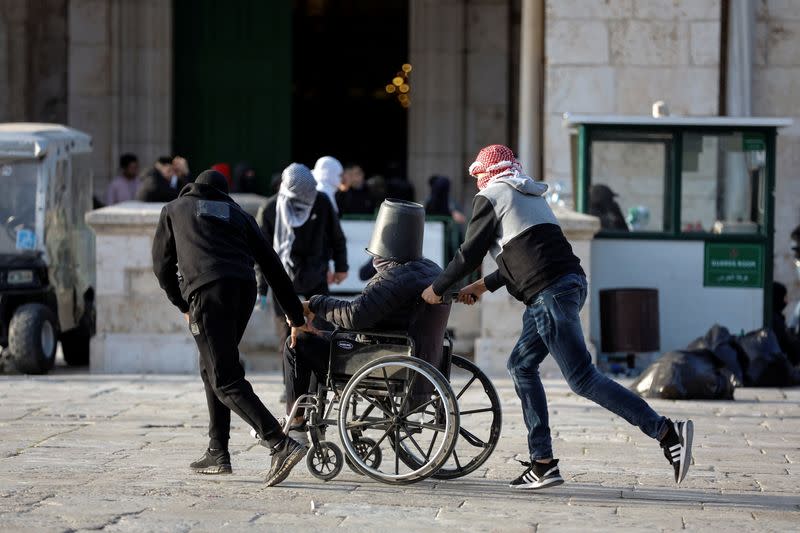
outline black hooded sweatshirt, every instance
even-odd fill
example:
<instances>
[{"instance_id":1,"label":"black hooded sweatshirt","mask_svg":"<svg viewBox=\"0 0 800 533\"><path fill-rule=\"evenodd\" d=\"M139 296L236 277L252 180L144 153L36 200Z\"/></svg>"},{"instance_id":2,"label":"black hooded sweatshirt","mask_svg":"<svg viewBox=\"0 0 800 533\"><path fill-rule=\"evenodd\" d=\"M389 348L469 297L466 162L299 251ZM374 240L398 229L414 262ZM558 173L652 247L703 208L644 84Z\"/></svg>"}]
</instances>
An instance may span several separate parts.
<instances>
[{"instance_id":1,"label":"black hooded sweatshirt","mask_svg":"<svg viewBox=\"0 0 800 533\"><path fill-rule=\"evenodd\" d=\"M281 306L296 327L304 324L303 307L294 291L292 284L271 244L267 242L253 217L247 213L225 193L215 187L200 183L192 183L184 187L176 200L170 202L162 209L152 248L154 272L170 301L185 313L190 309L187 302L194 291L217 280L232 278L255 282L254 262L258 264Z\"/></svg>"}]
</instances>

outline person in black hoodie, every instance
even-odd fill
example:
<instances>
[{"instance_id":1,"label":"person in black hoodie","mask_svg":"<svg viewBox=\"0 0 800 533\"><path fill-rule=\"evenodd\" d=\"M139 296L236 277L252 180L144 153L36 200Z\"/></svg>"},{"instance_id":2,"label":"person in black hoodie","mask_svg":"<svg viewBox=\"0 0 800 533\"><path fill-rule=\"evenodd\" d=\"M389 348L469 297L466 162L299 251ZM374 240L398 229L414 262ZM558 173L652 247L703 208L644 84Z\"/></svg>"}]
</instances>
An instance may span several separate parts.
<instances>
[{"instance_id":1,"label":"person in black hoodie","mask_svg":"<svg viewBox=\"0 0 800 533\"><path fill-rule=\"evenodd\" d=\"M184 314L200 353L200 367L209 409L209 446L203 457L189 466L198 473L219 474L232 472L227 448L230 428L230 411L234 411L259 434L262 444L270 447L273 456L266 482L269 487L281 482L304 456L307 448L284 435L280 425L254 392L239 360L238 346L255 303L256 289L254 262L258 263L293 327L309 331L301 302L295 294L292 285L270 243L265 240L254 219L229 197L227 180L220 172L208 170L199 175L196 182L185 186L177 199L169 203L162 209L152 248L153 268L160 285L171 302Z\"/></svg>"}]
</instances>

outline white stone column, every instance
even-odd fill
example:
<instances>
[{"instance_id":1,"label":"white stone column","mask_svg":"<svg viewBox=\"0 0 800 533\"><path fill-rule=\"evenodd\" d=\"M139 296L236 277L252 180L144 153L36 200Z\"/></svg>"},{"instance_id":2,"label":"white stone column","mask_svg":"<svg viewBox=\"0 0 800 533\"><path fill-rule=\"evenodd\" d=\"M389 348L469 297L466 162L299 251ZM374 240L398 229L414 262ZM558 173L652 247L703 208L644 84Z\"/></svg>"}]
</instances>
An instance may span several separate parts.
<instances>
[{"instance_id":1,"label":"white stone column","mask_svg":"<svg viewBox=\"0 0 800 533\"><path fill-rule=\"evenodd\" d=\"M543 60L544 52L543 45L544 17L543 0L523 0L520 33L521 41L520 58L519 109L518 125L517 156L530 175L542 180L542 122Z\"/></svg>"},{"instance_id":2,"label":"white stone column","mask_svg":"<svg viewBox=\"0 0 800 533\"><path fill-rule=\"evenodd\" d=\"M448 175L454 178L463 175L465 73L464 69L465 33L465 8L463 0L411 0L410 5L410 34L409 39L410 59L413 69L411 76L412 87L408 129L408 177L415 187L418 199L424 199L428 189L427 177L435 173ZM453 193L456 198L460 192L460 180L453 178Z\"/></svg>"},{"instance_id":3,"label":"white stone column","mask_svg":"<svg viewBox=\"0 0 800 533\"><path fill-rule=\"evenodd\" d=\"M485 293L480 304L481 324L480 336L475 343L475 362L488 376L507 376L506 365L509 355L522 331L522 317L524 305L509 295L504 287L493 293ZM591 240L600 228L599 220L595 217L578 213L564 208L556 208L554 211L565 235L579 259L590 283L591 261ZM590 333L589 320L591 303L588 297L581 313L581 323L586 343L593 354L594 349L589 337ZM557 372L557 366L551 358L547 358L541 367L541 372L545 374ZM484 272L488 274L497 268L495 263L488 255L484 262Z\"/></svg>"}]
</instances>

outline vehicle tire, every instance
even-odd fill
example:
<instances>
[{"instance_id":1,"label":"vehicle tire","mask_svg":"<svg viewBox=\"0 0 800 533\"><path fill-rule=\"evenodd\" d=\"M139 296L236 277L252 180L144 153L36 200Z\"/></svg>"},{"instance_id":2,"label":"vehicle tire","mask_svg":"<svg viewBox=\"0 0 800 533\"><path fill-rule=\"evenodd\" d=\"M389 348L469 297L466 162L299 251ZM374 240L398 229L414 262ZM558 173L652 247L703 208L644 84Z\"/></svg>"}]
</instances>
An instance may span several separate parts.
<instances>
[{"instance_id":1,"label":"vehicle tire","mask_svg":"<svg viewBox=\"0 0 800 533\"><path fill-rule=\"evenodd\" d=\"M27 374L44 374L54 367L57 343L57 321L53 312L47 307L41 304L32 303L20 306L15 312L10 322L9 329L9 348L16 367L18 371Z\"/></svg>"},{"instance_id":2,"label":"vehicle tire","mask_svg":"<svg viewBox=\"0 0 800 533\"><path fill-rule=\"evenodd\" d=\"M91 335L88 327L82 325L62 334L60 337L63 355L66 363L71 366L85 366L89 364L90 360L90 343Z\"/></svg>"}]
</instances>

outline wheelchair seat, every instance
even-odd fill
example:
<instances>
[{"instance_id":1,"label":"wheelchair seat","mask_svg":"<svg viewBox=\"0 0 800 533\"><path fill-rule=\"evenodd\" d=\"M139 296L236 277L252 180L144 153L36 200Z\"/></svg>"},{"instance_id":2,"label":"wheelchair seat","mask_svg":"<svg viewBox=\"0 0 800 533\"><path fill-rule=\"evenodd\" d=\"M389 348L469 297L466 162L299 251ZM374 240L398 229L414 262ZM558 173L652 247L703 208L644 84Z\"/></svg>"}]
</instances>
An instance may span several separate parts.
<instances>
[{"instance_id":1,"label":"wheelchair seat","mask_svg":"<svg viewBox=\"0 0 800 533\"><path fill-rule=\"evenodd\" d=\"M449 374L448 362L442 349L451 306L450 304L434 305L420 303L416 308L407 332L392 330L349 330L338 327L331 336L330 364L329 371L332 376L345 377L350 376L366 364L378 358L388 355L396 355L403 352L427 361L446 376Z\"/></svg>"}]
</instances>

